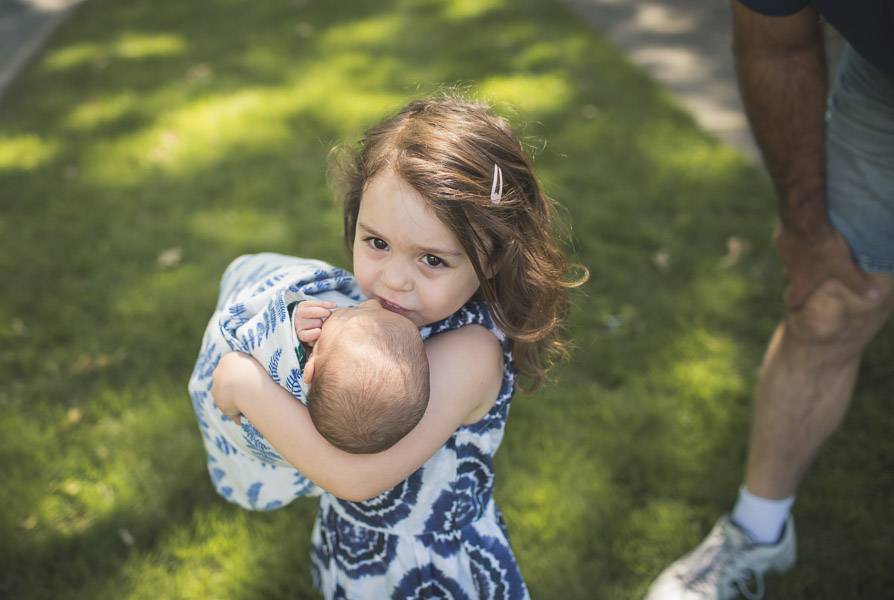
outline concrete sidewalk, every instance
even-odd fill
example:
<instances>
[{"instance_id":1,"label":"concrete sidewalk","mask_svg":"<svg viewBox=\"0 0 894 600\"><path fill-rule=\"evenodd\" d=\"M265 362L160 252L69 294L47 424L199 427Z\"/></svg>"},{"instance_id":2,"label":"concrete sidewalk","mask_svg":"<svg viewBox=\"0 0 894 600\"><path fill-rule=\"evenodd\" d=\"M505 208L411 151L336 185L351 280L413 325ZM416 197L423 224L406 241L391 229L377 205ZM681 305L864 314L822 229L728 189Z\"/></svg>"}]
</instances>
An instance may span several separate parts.
<instances>
[{"instance_id":1,"label":"concrete sidewalk","mask_svg":"<svg viewBox=\"0 0 894 600\"><path fill-rule=\"evenodd\" d=\"M30 62L39 52L55 30L74 10L82 0L0 0L0 97Z\"/></svg>"},{"instance_id":2,"label":"concrete sidewalk","mask_svg":"<svg viewBox=\"0 0 894 600\"><path fill-rule=\"evenodd\" d=\"M728 0L560 0L587 21L674 95L685 105L704 129L743 151L753 159L758 160L758 151L750 134L738 92L731 50L731 8Z\"/></svg>"},{"instance_id":3,"label":"concrete sidewalk","mask_svg":"<svg viewBox=\"0 0 894 600\"><path fill-rule=\"evenodd\" d=\"M693 115L702 128L742 151L755 162L760 162L759 152L750 133L738 90L732 55L732 10L729 0L560 0L629 56L631 60L674 94ZM842 54L844 43L836 31L826 27L826 46L831 75Z\"/></svg>"}]
</instances>

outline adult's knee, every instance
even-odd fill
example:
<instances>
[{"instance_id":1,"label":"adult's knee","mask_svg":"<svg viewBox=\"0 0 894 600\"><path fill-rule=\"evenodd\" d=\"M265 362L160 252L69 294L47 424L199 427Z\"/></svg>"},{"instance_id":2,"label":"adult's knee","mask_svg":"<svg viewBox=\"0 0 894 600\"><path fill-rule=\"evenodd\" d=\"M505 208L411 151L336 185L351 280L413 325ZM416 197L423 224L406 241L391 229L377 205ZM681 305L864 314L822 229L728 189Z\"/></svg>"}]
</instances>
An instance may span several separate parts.
<instances>
[{"instance_id":1,"label":"adult's knee","mask_svg":"<svg viewBox=\"0 0 894 600\"><path fill-rule=\"evenodd\" d=\"M881 297L876 299L868 299L853 292L837 280L825 282L811 295L800 309L790 312L787 318L787 330L794 338L803 343L814 344L834 344L843 348L854 347L859 350L868 343L891 314L892 304L891 290L885 290Z\"/></svg>"}]
</instances>

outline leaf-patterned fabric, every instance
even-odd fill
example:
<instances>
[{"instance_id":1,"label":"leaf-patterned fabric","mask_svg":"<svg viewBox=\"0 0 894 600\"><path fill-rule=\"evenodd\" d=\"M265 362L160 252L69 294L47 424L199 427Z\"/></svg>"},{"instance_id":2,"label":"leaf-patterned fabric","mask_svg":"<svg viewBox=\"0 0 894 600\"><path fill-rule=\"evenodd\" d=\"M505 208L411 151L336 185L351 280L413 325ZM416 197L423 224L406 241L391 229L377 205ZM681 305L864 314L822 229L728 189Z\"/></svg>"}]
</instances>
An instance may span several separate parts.
<instances>
[{"instance_id":1,"label":"leaf-patterned fabric","mask_svg":"<svg viewBox=\"0 0 894 600\"><path fill-rule=\"evenodd\" d=\"M223 354L232 351L240 351L251 355L263 365L274 380L301 401L306 402L306 390L302 375L303 363L300 346L289 311L290 304L304 300L315 299L331 301L340 306L353 306L365 299L350 273L321 261L268 253L240 256L228 266L222 278L217 306L205 332L200 353L188 386L205 445L211 479L218 493L228 500L248 509L257 510L275 509L303 495L317 495L323 492L291 466L245 418L240 426L231 421L218 409L210 392L213 372Z\"/></svg>"}]
</instances>

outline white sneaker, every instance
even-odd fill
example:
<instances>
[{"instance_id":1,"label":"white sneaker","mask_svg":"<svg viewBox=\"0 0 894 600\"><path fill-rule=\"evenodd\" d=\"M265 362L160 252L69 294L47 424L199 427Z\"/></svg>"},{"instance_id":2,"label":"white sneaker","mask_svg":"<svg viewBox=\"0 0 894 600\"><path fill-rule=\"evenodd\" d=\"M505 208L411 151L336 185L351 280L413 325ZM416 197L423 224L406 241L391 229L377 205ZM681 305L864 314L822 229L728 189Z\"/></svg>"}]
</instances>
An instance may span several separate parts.
<instances>
[{"instance_id":1,"label":"white sneaker","mask_svg":"<svg viewBox=\"0 0 894 600\"><path fill-rule=\"evenodd\" d=\"M730 600L741 595L750 600L758 600L764 597L763 574L768 571L785 572L796 563L796 541L793 518L789 516L780 539L776 544L757 544L725 515L719 519L705 540L695 549L666 568L652 584L645 600Z\"/></svg>"}]
</instances>

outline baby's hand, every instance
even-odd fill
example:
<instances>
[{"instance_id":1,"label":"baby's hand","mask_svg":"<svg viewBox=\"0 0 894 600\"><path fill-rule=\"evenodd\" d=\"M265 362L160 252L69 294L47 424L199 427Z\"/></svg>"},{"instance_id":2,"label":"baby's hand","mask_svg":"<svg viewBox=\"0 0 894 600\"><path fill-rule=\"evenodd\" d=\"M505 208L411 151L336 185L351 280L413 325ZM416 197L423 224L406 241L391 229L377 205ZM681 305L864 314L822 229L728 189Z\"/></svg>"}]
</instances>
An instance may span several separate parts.
<instances>
[{"instance_id":1,"label":"baby's hand","mask_svg":"<svg viewBox=\"0 0 894 600\"><path fill-rule=\"evenodd\" d=\"M320 335L323 322L331 313L331 309L335 309L338 306L332 302L313 300L301 302L297 305L293 313L294 325L297 336L300 341L309 347L313 347Z\"/></svg>"}]
</instances>

